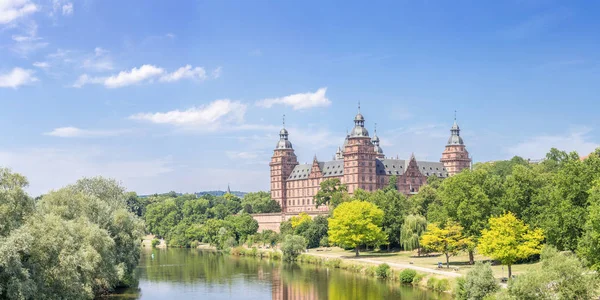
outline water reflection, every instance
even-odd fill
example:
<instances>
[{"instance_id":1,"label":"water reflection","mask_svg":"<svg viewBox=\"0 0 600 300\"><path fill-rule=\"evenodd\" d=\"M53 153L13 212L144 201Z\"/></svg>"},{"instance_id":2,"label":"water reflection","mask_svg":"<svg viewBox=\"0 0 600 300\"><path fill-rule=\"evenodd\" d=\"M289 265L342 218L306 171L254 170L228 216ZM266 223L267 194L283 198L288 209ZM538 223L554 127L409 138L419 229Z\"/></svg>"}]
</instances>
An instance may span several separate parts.
<instances>
[{"instance_id":1,"label":"water reflection","mask_svg":"<svg viewBox=\"0 0 600 300\"><path fill-rule=\"evenodd\" d=\"M139 288L126 290L117 295L112 296L121 299L175 299L179 300L204 298L211 299L272 299L276 300L317 299L451 299L447 295L435 293L396 284L390 284L377 280L368 278L337 269L331 269L307 265L289 264L271 261L225 255L216 252L188 249L146 250L142 255L139 270Z\"/></svg>"}]
</instances>

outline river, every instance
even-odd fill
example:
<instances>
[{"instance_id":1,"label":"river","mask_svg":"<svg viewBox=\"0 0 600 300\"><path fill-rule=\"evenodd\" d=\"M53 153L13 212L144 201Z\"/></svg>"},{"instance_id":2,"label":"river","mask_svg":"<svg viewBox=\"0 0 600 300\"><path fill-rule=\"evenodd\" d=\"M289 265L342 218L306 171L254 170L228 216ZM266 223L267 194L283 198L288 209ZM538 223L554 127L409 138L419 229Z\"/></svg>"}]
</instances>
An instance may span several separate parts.
<instances>
[{"instance_id":1,"label":"river","mask_svg":"<svg viewBox=\"0 0 600 300\"><path fill-rule=\"evenodd\" d=\"M307 265L301 265L227 255L207 250L187 249L143 249L138 271L139 287L125 290L110 297L112 299L173 299L177 300L196 299L272 299L276 300L307 299L424 299L450 299L449 295L436 293L409 286L403 286L396 282L389 283L355 274L343 270Z\"/></svg>"}]
</instances>

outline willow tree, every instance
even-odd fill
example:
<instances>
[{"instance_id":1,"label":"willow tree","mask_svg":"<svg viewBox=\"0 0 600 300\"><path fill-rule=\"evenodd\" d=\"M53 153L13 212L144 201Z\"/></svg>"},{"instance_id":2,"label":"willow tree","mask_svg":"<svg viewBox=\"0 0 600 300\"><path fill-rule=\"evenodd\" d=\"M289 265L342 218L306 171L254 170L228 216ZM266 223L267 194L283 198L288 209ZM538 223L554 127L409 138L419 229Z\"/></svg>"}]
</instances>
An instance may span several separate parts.
<instances>
[{"instance_id":1,"label":"willow tree","mask_svg":"<svg viewBox=\"0 0 600 300\"><path fill-rule=\"evenodd\" d=\"M410 215L405 218L401 228L400 241L401 245L404 250L411 251L417 249L419 257L421 254L421 247L419 241L422 235L427 229L427 223L426 219L422 216L418 215Z\"/></svg>"}]
</instances>

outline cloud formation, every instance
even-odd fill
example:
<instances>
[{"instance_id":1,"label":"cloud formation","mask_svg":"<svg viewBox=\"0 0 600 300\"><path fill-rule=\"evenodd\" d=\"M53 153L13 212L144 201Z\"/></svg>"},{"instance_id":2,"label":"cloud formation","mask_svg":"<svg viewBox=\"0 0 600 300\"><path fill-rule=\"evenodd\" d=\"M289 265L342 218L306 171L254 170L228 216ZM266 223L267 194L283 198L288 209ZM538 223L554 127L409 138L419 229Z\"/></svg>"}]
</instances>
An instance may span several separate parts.
<instances>
[{"instance_id":1,"label":"cloud formation","mask_svg":"<svg viewBox=\"0 0 600 300\"><path fill-rule=\"evenodd\" d=\"M2 0L0 3L0 24L7 24L12 22L18 19L34 13L39 10L35 4L28 0Z\"/></svg>"},{"instance_id":2,"label":"cloud formation","mask_svg":"<svg viewBox=\"0 0 600 300\"><path fill-rule=\"evenodd\" d=\"M56 128L50 132L45 133L45 135L66 138L71 138L94 137L100 137L117 136L122 134L127 131L121 130L90 130L82 129L74 127L59 127L61 128Z\"/></svg>"},{"instance_id":3,"label":"cloud formation","mask_svg":"<svg viewBox=\"0 0 600 300\"><path fill-rule=\"evenodd\" d=\"M8 72L4 74L0 73L0 88L11 88L15 89L21 86L31 84L39 80L32 74L35 74L33 70L24 69L17 67Z\"/></svg>"},{"instance_id":4,"label":"cloud formation","mask_svg":"<svg viewBox=\"0 0 600 300\"><path fill-rule=\"evenodd\" d=\"M175 110L166 112L146 113L139 113L130 116L128 119L149 122L157 124L167 124L182 127L198 129L204 131L212 131L217 129L224 125L239 124L243 122L246 110L246 105L238 101L232 101L228 99L214 101L205 106L195 107L185 110Z\"/></svg>"},{"instance_id":5,"label":"cloud formation","mask_svg":"<svg viewBox=\"0 0 600 300\"><path fill-rule=\"evenodd\" d=\"M327 88L319 88L316 92L312 93L311 92L294 94L279 98L264 99L257 102L256 105L262 107L270 108L274 105L278 104L282 105L291 106L295 110L300 110L317 107L326 107L331 105L331 101L326 97Z\"/></svg>"},{"instance_id":6,"label":"cloud formation","mask_svg":"<svg viewBox=\"0 0 600 300\"><path fill-rule=\"evenodd\" d=\"M591 130L588 128L581 128L562 135L544 135L535 137L517 144L507 149L508 153L524 157L524 158L537 159L543 158L548 152L553 147L567 152L576 151L581 155L584 156L590 153L600 146L597 142L591 141L588 135Z\"/></svg>"},{"instance_id":7,"label":"cloud formation","mask_svg":"<svg viewBox=\"0 0 600 300\"><path fill-rule=\"evenodd\" d=\"M206 71L200 67L193 67L189 65L182 67L171 73L166 72L165 69L153 65L145 64L138 68L134 68L128 71L122 71L114 75L106 77L93 77L86 74L81 75L72 86L78 88L88 84L101 84L108 88L118 88L143 83L153 82L157 80L161 82L173 82L185 79L199 80L200 81L207 79Z\"/></svg>"}]
</instances>

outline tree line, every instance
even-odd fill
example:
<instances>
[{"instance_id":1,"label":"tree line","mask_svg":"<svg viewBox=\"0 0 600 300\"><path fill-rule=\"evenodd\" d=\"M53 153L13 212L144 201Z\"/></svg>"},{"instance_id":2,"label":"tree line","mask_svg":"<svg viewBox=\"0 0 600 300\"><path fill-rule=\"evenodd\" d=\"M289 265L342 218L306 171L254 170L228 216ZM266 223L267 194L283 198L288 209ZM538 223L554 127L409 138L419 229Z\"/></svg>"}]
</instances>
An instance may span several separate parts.
<instances>
[{"instance_id":1,"label":"tree line","mask_svg":"<svg viewBox=\"0 0 600 300\"><path fill-rule=\"evenodd\" d=\"M0 168L0 299L92 299L99 295L111 292L118 287L136 284L134 274L140 255L140 239L144 231L144 224L137 216L129 211L127 204L128 195L123 187L113 180L98 177L82 179L73 184L34 199L25 192L28 182L25 177L4 168Z\"/></svg>"}]
</instances>

